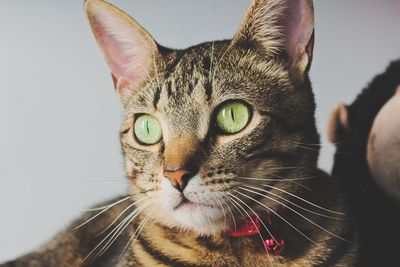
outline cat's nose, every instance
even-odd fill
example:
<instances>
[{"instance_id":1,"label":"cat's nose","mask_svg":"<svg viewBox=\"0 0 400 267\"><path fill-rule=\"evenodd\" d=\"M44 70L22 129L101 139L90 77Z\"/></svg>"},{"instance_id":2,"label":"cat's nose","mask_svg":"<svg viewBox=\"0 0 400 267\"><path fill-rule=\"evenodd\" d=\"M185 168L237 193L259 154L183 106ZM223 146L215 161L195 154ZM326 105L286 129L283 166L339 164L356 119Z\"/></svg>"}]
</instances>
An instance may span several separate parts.
<instances>
[{"instance_id":1,"label":"cat's nose","mask_svg":"<svg viewBox=\"0 0 400 267\"><path fill-rule=\"evenodd\" d=\"M163 175L169 179L173 187L175 187L178 191L183 192L183 191L186 186L188 182L194 175L194 173L186 169L171 170L165 169Z\"/></svg>"}]
</instances>

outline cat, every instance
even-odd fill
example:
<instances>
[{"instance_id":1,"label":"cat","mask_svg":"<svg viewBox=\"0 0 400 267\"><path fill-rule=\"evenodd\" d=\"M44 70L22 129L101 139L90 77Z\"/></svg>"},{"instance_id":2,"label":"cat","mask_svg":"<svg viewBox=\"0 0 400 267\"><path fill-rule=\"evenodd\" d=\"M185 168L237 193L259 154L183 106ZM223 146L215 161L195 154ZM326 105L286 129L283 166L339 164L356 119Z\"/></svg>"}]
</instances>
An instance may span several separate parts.
<instances>
[{"instance_id":1,"label":"cat","mask_svg":"<svg viewBox=\"0 0 400 267\"><path fill-rule=\"evenodd\" d=\"M234 266L355 266L357 261L358 236L337 180L317 169L318 150L305 149L305 144L314 144L320 142L314 120L315 104L308 72L312 61L314 38L314 23L313 4L311 0L252 0L238 31L231 40L208 42L182 50L169 49L160 45L133 19L115 7L101 0L86 0L85 7L94 35L111 70L115 87L124 108L120 137L129 186L130 194L100 205L95 210L84 215L42 248L1 266L69 266Z\"/></svg>"}]
</instances>

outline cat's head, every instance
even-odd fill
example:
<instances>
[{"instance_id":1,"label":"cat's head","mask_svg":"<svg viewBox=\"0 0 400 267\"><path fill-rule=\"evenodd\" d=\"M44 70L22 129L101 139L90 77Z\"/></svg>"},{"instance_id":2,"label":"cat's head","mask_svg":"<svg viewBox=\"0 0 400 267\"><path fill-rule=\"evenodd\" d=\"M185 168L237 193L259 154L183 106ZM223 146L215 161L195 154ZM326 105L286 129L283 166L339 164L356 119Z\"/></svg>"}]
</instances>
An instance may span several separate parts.
<instances>
[{"instance_id":1,"label":"cat's head","mask_svg":"<svg viewBox=\"0 0 400 267\"><path fill-rule=\"evenodd\" d=\"M209 42L181 50L168 49L160 45L137 22L115 7L100 0L87 0L85 6L95 36L113 75L115 86L125 109L121 130L121 142L132 194L140 210L145 207L144 212L159 222L172 227L181 227L202 234L218 233L229 228L242 216L254 216L253 212L263 212L262 202L272 210L278 210L278 203L263 196L270 191L280 196L282 190L297 194L303 190L302 185L294 181L312 174L316 167L317 153L302 148L301 144L318 142L314 119L315 106L307 73L311 64L313 44L313 9L311 0L253 0L238 31L232 40Z\"/></svg>"}]
</instances>

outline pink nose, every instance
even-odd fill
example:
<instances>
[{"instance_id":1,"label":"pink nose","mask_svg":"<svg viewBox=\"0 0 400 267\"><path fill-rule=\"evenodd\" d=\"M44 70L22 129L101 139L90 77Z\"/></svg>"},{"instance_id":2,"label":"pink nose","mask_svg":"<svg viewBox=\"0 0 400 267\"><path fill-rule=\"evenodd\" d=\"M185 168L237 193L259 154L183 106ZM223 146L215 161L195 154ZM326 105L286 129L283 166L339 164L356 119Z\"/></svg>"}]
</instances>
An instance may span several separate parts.
<instances>
[{"instance_id":1,"label":"pink nose","mask_svg":"<svg viewBox=\"0 0 400 267\"><path fill-rule=\"evenodd\" d=\"M164 170L164 176L168 178L173 186L179 191L182 192L186 186L189 179L193 176L191 172L185 169L181 169L172 171L168 170Z\"/></svg>"}]
</instances>

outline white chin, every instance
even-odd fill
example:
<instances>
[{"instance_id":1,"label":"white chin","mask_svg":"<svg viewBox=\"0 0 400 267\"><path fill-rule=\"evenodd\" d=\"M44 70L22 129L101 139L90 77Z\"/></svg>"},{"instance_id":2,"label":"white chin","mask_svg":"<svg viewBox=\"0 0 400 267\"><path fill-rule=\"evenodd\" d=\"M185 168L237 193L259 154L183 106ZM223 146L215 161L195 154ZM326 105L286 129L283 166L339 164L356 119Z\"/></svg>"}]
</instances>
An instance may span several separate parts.
<instances>
[{"instance_id":1,"label":"white chin","mask_svg":"<svg viewBox=\"0 0 400 267\"><path fill-rule=\"evenodd\" d=\"M227 228L226 221L222 211L216 207L188 202L181 205L175 209L172 213L173 218L180 224L185 228L196 232L202 235L213 235L219 233Z\"/></svg>"},{"instance_id":2,"label":"white chin","mask_svg":"<svg viewBox=\"0 0 400 267\"><path fill-rule=\"evenodd\" d=\"M173 187L170 182L166 178L162 180L160 193L155 197L161 210L169 219L163 221L167 225L171 225L181 227L182 229L192 231L201 235L212 235L217 234L228 228L227 221L228 217L229 216L222 211L221 205L215 204L217 205L199 204L206 199L211 203L219 203L217 199L213 193L205 187L201 185L201 178L195 175L189 182L185 189L185 197Z\"/></svg>"}]
</instances>

